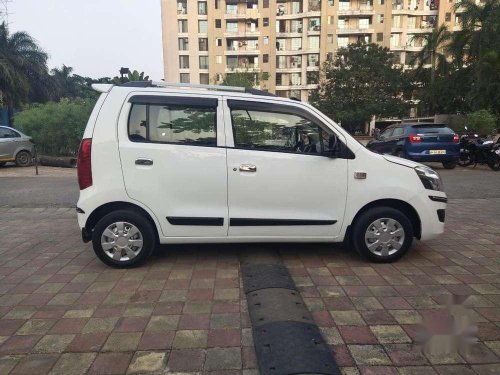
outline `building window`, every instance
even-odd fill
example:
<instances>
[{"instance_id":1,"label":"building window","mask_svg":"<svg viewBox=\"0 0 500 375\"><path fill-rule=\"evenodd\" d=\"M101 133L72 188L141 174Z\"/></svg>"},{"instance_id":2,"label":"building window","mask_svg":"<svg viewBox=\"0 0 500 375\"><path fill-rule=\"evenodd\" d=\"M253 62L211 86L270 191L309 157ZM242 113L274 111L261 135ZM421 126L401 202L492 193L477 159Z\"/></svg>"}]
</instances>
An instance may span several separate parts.
<instances>
[{"instance_id":1,"label":"building window","mask_svg":"<svg viewBox=\"0 0 500 375\"><path fill-rule=\"evenodd\" d=\"M238 13L238 5L236 4L226 4L226 14L231 15L237 15Z\"/></svg>"},{"instance_id":2,"label":"building window","mask_svg":"<svg viewBox=\"0 0 500 375\"><path fill-rule=\"evenodd\" d=\"M268 54L264 54L263 57L263 63L268 63L269 61L269 56Z\"/></svg>"},{"instance_id":3,"label":"building window","mask_svg":"<svg viewBox=\"0 0 500 375\"><path fill-rule=\"evenodd\" d=\"M208 38L199 38L199 51L208 51Z\"/></svg>"},{"instance_id":4,"label":"building window","mask_svg":"<svg viewBox=\"0 0 500 375\"><path fill-rule=\"evenodd\" d=\"M209 67L209 57L207 56L199 56L199 69L208 69Z\"/></svg>"},{"instance_id":5,"label":"building window","mask_svg":"<svg viewBox=\"0 0 500 375\"><path fill-rule=\"evenodd\" d=\"M320 47L320 37L318 36L312 36L308 37L308 45L309 49L319 49Z\"/></svg>"},{"instance_id":6,"label":"building window","mask_svg":"<svg viewBox=\"0 0 500 375\"><path fill-rule=\"evenodd\" d=\"M183 51L187 51L189 49L189 45L188 38L179 38L179 50Z\"/></svg>"},{"instance_id":7,"label":"building window","mask_svg":"<svg viewBox=\"0 0 500 375\"><path fill-rule=\"evenodd\" d=\"M328 0L328 5L330 6L334 6L334 0Z\"/></svg>"},{"instance_id":8,"label":"building window","mask_svg":"<svg viewBox=\"0 0 500 375\"><path fill-rule=\"evenodd\" d=\"M268 27L269 25L269 18L263 18L263 25L264 27Z\"/></svg>"},{"instance_id":9,"label":"building window","mask_svg":"<svg viewBox=\"0 0 500 375\"><path fill-rule=\"evenodd\" d=\"M180 0L178 1L177 2L177 12L180 16L181 15L187 14L187 0Z\"/></svg>"},{"instance_id":10,"label":"building window","mask_svg":"<svg viewBox=\"0 0 500 375\"><path fill-rule=\"evenodd\" d=\"M198 14L201 15L207 15L207 2L205 1L198 1Z\"/></svg>"},{"instance_id":11,"label":"building window","mask_svg":"<svg viewBox=\"0 0 500 375\"><path fill-rule=\"evenodd\" d=\"M226 60L226 64L228 68L233 69L237 68L238 66L238 58L233 56L228 56Z\"/></svg>"},{"instance_id":12,"label":"building window","mask_svg":"<svg viewBox=\"0 0 500 375\"><path fill-rule=\"evenodd\" d=\"M200 73L199 76L200 84L207 84L211 83L209 81L209 74L207 73Z\"/></svg>"},{"instance_id":13,"label":"building window","mask_svg":"<svg viewBox=\"0 0 500 375\"><path fill-rule=\"evenodd\" d=\"M269 8L269 0L263 0L263 8Z\"/></svg>"},{"instance_id":14,"label":"building window","mask_svg":"<svg viewBox=\"0 0 500 375\"><path fill-rule=\"evenodd\" d=\"M317 72L307 72L307 84L318 84L319 82L319 72L315 71Z\"/></svg>"},{"instance_id":15,"label":"building window","mask_svg":"<svg viewBox=\"0 0 500 375\"><path fill-rule=\"evenodd\" d=\"M308 27L308 31L320 31L321 29L320 23L320 19L319 17L317 18L310 18L309 21Z\"/></svg>"},{"instance_id":16,"label":"building window","mask_svg":"<svg viewBox=\"0 0 500 375\"><path fill-rule=\"evenodd\" d=\"M308 63L307 61L308 67L318 67L319 65L319 54L309 54L308 57Z\"/></svg>"},{"instance_id":17,"label":"building window","mask_svg":"<svg viewBox=\"0 0 500 375\"><path fill-rule=\"evenodd\" d=\"M451 20L451 13L449 12L448 11L445 15L445 22L450 22Z\"/></svg>"},{"instance_id":18,"label":"building window","mask_svg":"<svg viewBox=\"0 0 500 375\"><path fill-rule=\"evenodd\" d=\"M277 39L276 41L276 45L277 51L284 51L285 49L285 39Z\"/></svg>"},{"instance_id":19,"label":"building window","mask_svg":"<svg viewBox=\"0 0 500 375\"><path fill-rule=\"evenodd\" d=\"M381 33L377 33L377 42L383 42L383 33L379 32Z\"/></svg>"},{"instance_id":20,"label":"building window","mask_svg":"<svg viewBox=\"0 0 500 375\"><path fill-rule=\"evenodd\" d=\"M328 41L329 44L333 44L334 36L333 34L329 34L327 35Z\"/></svg>"},{"instance_id":21,"label":"building window","mask_svg":"<svg viewBox=\"0 0 500 375\"><path fill-rule=\"evenodd\" d=\"M237 32L238 30L238 23L236 22L227 22L226 25L226 31L229 32Z\"/></svg>"},{"instance_id":22,"label":"building window","mask_svg":"<svg viewBox=\"0 0 500 375\"><path fill-rule=\"evenodd\" d=\"M339 10L349 10L350 8L350 1L340 1L339 4Z\"/></svg>"},{"instance_id":23,"label":"building window","mask_svg":"<svg viewBox=\"0 0 500 375\"><path fill-rule=\"evenodd\" d=\"M349 42L349 38L347 37L338 37L338 39L337 43L339 48L346 47L348 46Z\"/></svg>"},{"instance_id":24,"label":"building window","mask_svg":"<svg viewBox=\"0 0 500 375\"><path fill-rule=\"evenodd\" d=\"M218 64L222 64L222 55L217 55L216 58L216 63Z\"/></svg>"},{"instance_id":25,"label":"building window","mask_svg":"<svg viewBox=\"0 0 500 375\"><path fill-rule=\"evenodd\" d=\"M217 47L222 47L222 38L216 38L215 41L217 43L215 43Z\"/></svg>"},{"instance_id":26,"label":"building window","mask_svg":"<svg viewBox=\"0 0 500 375\"><path fill-rule=\"evenodd\" d=\"M178 23L178 32L181 33L187 33L188 31L188 24L187 20L179 20Z\"/></svg>"},{"instance_id":27,"label":"building window","mask_svg":"<svg viewBox=\"0 0 500 375\"><path fill-rule=\"evenodd\" d=\"M370 19L368 18L360 18L359 21L359 29L368 29L370 26Z\"/></svg>"},{"instance_id":28,"label":"building window","mask_svg":"<svg viewBox=\"0 0 500 375\"><path fill-rule=\"evenodd\" d=\"M384 0L378 0L379 5L384 5Z\"/></svg>"},{"instance_id":29,"label":"building window","mask_svg":"<svg viewBox=\"0 0 500 375\"><path fill-rule=\"evenodd\" d=\"M302 38L291 38L291 50L301 50L302 48Z\"/></svg>"},{"instance_id":30,"label":"building window","mask_svg":"<svg viewBox=\"0 0 500 375\"><path fill-rule=\"evenodd\" d=\"M333 25L334 23L334 16L328 16L328 23L329 25Z\"/></svg>"},{"instance_id":31,"label":"building window","mask_svg":"<svg viewBox=\"0 0 500 375\"><path fill-rule=\"evenodd\" d=\"M215 22L215 28L221 28L221 19L216 19Z\"/></svg>"},{"instance_id":32,"label":"building window","mask_svg":"<svg viewBox=\"0 0 500 375\"><path fill-rule=\"evenodd\" d=\"M198 32L204 34L208 32L208 21L206 20L199 20L198 23Z\"/></svg>"},{"instance_id":33,"label":"building window","mask_svg":"<svg viewBox=\"0 0 500 375\"><path fill-rule=\"evenodd\" d=\"M190 74L188 73L180 73L180 83L190 83Z\"/></svg>"},{"instance_id":34,"label":"building window","mask_svg":"<svg viewBox=\"0 0 500 375\"><path fill-rule=\"evenodd\" d=\"M390 41L390 46L393 47L398 47L400 43L400 35L398 34L391 34Z\"/></svg>"},{"instance_id":35,"label":"building window","mask_svg":"<svg viewBox=\"0 0 500 375\"><path fill-rule=\"evenodd\" d=\"M219 0L215 0L215 9L219 9Z\"/></svg>"},{"instance_id":36,"label":"building window","mask_svg":"<svg viewBox=\"0 0 500 375\"><path fill-rule=\"evenodd\" d=\"M384 21L384 15L382 14L378 15L377 14L377 19L378 23L383 23Z\"/></svg>"},{"instance_id":37,"label":"building window","mask_svg":"<svg viewBox=\"0 0 500 375\"><path fill-rule=\"evenodd\" d=\"M180 55L182 56L179 56L179 65L180 69L189 69L189 56L184 55Z\"/></svg>"},{"instance_id":38,"label":"building window","mask_svg":"<svg viewBox=\"0 0 500 375\"><path fill-rule=\"evenodd\" d=\"M291 73L290 76L291 85L295 85L296 86L301 85L301 73Z\"/></svg>"},{"instance_id":39,"label":"building window","mask_svg":"<svg viewBox=\"0 0 500 375\"><path fill-rule=\"evenodd\" d=\"M264 45L268 45L269 43L269 37L265 36L263 39L263 43Z\"/></svg>"},{"instance_id":40,"label":"building window","mask_svg":"<svg viewBox=\"0 0 500 375\"><path fill-rule=\"evenodd\" d=\"M392 27L396 28L400 28L401 26L401 16L397 15L392 17Z\"/></svg>"},{"instance_id":41,"label":"building window","mask_svg":"<svg viewBox=\"0 0 500 375\"><path fill-rule=\"evenodd\" d=\"M321 11L321 0L309 0L309 11Z\"/></svg>"}]
</instances>

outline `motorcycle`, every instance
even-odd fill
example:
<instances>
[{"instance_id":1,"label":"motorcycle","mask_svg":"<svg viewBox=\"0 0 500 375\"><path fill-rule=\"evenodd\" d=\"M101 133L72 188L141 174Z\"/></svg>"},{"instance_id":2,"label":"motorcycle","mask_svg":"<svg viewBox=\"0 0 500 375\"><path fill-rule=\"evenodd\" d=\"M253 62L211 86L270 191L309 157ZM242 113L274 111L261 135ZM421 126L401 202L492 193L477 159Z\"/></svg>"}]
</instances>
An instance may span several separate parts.
<instances>
[{"instance_id":1,"label":"motorcycle","mask_svg":"<svg viewBox=\"0 0 500 375\"><path fill-rule=\"evenodd\" d=\"M465 167L474 164L474 168L478 164L487 164L493 171L500 171L500 143L494 143L493 141L482 138L475 134L473 135L462 135L460 139L460 155L458 164Z\"/></svg>"}]
</instances>

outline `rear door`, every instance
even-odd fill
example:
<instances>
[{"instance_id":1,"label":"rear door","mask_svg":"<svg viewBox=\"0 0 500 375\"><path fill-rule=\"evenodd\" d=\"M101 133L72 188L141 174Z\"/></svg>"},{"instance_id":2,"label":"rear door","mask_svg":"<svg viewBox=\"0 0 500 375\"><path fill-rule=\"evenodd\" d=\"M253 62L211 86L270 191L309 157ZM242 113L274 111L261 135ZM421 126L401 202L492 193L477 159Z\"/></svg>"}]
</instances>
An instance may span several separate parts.
<instances>
[{"instance_id":1,"label":"rear door","mask_svg":"<svg viewBox=\"0 0 500 375\"><path fill-rule=\"evenodd\" d=\"M228 143L227 155L229 215L230 219L229 236L270 238L281 237L303 239L308 238L312 240L319 237L332 238L338 235L342 226L346 201L348 160L341 157L333 158L325 156L328 148L334 149L345 141L309 112L296 105L246 100L228 99L226 110L226 123L233 126L226 126Z\"/></svg>"},{"instance_id":2,"label":"rear door","mask_svg":"<svg viewBox=\"0 0 500 375\"><path fill-rule=\"evenodd\" d=\"M119 120L119 145L123 174L127 193L132 199L140 202L153 211L161 223L163 234L170 237L227 237L228 220L226 154L223 118L220 97L215 95L204 95L196 96L173 94L136 93L128 96Z\"/></svg>"}]
</instances>

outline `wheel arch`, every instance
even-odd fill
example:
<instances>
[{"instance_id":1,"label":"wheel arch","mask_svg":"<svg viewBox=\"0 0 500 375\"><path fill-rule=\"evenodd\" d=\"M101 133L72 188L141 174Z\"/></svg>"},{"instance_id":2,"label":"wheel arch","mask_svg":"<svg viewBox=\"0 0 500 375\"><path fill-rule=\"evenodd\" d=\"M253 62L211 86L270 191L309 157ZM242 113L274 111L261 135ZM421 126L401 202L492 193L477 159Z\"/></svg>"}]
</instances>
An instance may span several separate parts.
<instances>
[{"instance_id":1,"label":"wheel arch","mask_svg":"<svg viewBox=\"0 0 500 375\"><path fill-rule=\"evenodd\" d=\"M411 223L414 231L414 235L417 239L421 239L421 221L419 216L417 212L413 206L406 202L401 200L395 199L379 199L366 204L360 209L358 211L352 220L347 230L346 238L350 239L351 235L352 226L361 215L368 210L374 207L390 207L401 211L407 216Z\"/></svg>"},{"instance_id":2,"label":"wheel arch","mask_svg":"<svg viewBox=\"0 0 500 375\"><path fill-rule=\"evenodd\" d=\"M155 221L151 215L143 208L133 203L120 201L110 202L102 205L93 210L87 219L85 226L85 230L86 230L88 234L91 234L95 226L99 220L109 213L114 211L121 210L129 210L140 214L146 218L151 224L154 230L155 236L159 241L159 235L158 228Z\"/></svg>"}]
</instances>

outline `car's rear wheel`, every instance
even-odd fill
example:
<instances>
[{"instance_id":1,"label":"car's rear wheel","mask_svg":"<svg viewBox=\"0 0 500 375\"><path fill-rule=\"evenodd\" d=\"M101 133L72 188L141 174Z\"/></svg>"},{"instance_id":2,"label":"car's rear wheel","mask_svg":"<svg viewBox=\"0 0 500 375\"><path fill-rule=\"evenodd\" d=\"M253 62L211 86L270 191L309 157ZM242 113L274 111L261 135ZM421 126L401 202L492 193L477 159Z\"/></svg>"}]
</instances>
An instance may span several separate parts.
<instances>
[{"instance_id":1,"label":"car's rear wheel","mask_svg":"<svg viewBox=\"0 0 500 375\"><path fill-rule=\"evenodd\" d=\"M21 151L17 153L16 157L15 162L18 167L27 167L31 165L31 161L32 157L31 158L31 153L27 151Z\"/></svg>"},{"instance_id":2,"label":"car's rear wheel","mask_svg":"<svg viewBox=\"0 0 500 375\"><path fill-rule=\"evenodd\" d=\"M391 207L373 207L362 213L353 225L352 238L353 244L356 250L362 255L374 262L392 262L402 257L409 249L413 239L414 233L412 225L408 217L402 212Z\"/></svg>"},{"instance_id":3,"label":"car's rear wheel","mask_svg":"<svg viewBox=\"0 0 500 375\"><path fill-rule=\"evenodd\" d=\"M453 169L457 166L457 162L455 161L451 161L453 162L443 162L442 164L445 169Z\"/></svg>"},{"instance_id":4,"label":"car's rear wheel","mask_svg":"<svg viewBox=\"0 0 500 375\"><path fill-rule=\"evenodd\" d=\"M131 267L139 265L147 259L154 250L156 243L156 239L155 232L152 225L145 217L138 213L127 210L119 210L110 213L99 220L94 229L92 235L93 248L99 259L109 266L122 268Z\"/></svg>"},{"instance_id":5,"label":"car's rear wheel","mask_svg":"<svg viewBox=\"0 0 500 375\"><path fill-rule=\"evenodd\" d=\"M0 162L0 167L2 167L6 165L6 162Z\"/></svg>"}]
</instances>

